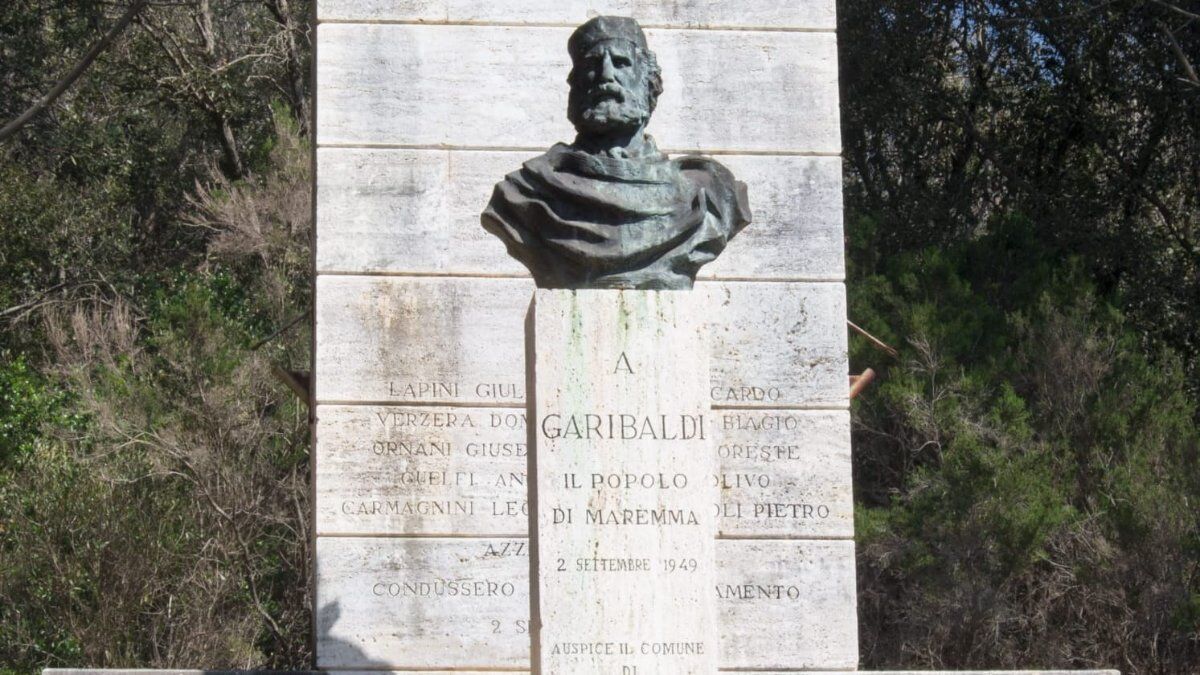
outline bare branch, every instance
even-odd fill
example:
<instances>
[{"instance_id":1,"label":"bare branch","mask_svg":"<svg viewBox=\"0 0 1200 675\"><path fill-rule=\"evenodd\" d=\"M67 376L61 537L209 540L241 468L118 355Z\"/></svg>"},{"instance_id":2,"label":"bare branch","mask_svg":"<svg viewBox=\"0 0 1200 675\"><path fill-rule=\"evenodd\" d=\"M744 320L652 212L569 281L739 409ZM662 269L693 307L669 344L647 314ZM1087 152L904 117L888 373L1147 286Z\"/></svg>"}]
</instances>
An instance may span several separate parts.
<instances>
[{"instance_id":1,"label":"bare branch","mask_svg":"<svg viewBox=\"0 0 1200 675\"><path fill-rule=\"evenodd\" d=\"M1166 2L1163 0L1151 0L1152 3L1179 14L1193 20L1200 20L1200 15L1183 9L1175 4Z\"/></svg>"},{"instance_id":2,"label":"bare branch","mask_svg":"<svg viewBox=\"0 0 1200 675\"><path fill-rule=\"evenodd\" d=\"M18 117L0 129L0 143L13 136L30 121L67 91L89 68L92 64L128 26L134 18L147 4L147 0L136 0L100 40L94 44L81 61L57 84L44 96Z\"/></svg>"},{"instance_id":3,"label":"bare branch","mask_svg":"<svg viewBox=\"0 0 1200 675\"><path fill-rule=\"evenodd\" d=\"M1188 81L1197 86L1200 86L1200 79L1195 68L1186 55L1173 32L1163 22L1156 22L1160 30L1167 38L1169 44L1181 67L1185 72Z\"/></svg>"},{"instance_id":4,"label":"bare branch","mask_svg":"<svg viewBox=\"0 0 1200 675\"><path fill-rule=\"evenodd\" d=\"M895 358L899 358L899 352L851 321L848 320L847 323L850 328L864 337L874 346Z\"/></svg>"}]
</instances>

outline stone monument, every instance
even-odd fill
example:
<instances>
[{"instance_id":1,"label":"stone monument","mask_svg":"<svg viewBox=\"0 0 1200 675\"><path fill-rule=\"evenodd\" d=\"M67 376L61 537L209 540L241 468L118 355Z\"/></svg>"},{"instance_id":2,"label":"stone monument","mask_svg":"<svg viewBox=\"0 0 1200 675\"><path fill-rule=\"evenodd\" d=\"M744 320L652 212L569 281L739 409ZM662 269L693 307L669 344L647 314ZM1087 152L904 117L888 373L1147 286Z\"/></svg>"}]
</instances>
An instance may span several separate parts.
<instances>
[{"instance_id":1,"label":"stone monument","mask_svg":"<svg viewBox=\"0 0 1200 675\"><path fill-rule=\"evenodd\" d=\"M316 513L316 665L325 669L611 671L678 672L854 669L857 655L836 64L832 2L638 3L608 2L404 3L328 0L319 5L317 64ZM631 418L663 437L628 442L571 436L611 424L618 435ZM584 649L634 658L552 663L546 645ZM621 591L645 599L594 606L609 622L583 627L585 601ZM674 669L645 649L680 653ZM530 473L532 442L564 452L539 454ZM560 415L565 438L540 423ZM598 368L581 386L578 367ZM603 455L616 465L579 464Z\"/></svg>"},{"instance_id":2,"label":"stone monument","mask_svg":"<svg viewBox=\"0 0 1200 675\"><path fill-rule=\"evenodd\" d=\"M530 0L522 2L318 0L316 42L315 542L315 666L330 671L620 673L855 671L858 657L850 458L836 31L833 0L708 0Z\"/></svg>"}]
</instances>

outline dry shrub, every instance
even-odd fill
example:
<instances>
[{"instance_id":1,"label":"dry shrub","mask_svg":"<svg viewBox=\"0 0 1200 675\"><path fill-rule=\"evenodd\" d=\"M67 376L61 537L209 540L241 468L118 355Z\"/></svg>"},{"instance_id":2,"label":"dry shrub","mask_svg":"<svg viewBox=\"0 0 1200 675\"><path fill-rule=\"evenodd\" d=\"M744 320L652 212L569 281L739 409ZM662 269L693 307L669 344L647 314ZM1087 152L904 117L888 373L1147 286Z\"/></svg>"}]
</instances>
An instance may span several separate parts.
<instances>
[{"instance_id":1,"label":"dry shrub","mask_svg":"<svg viewBox=\"0 0 1200 675\"><path fill-rule=\"evenodd\" d=\"M872 668L1119 668L1128 673L1194 673L1200 656L1200 514L1193 505L1200 492L1200 436L1193 418L1195 407L1178 385L1181 367L1168 360L1152 365L1120 336L1120 324L1101 317L1088 297L1069 305L1044 302L1029 321L1014 319L1020 339L1012 356L1019 375L1011 382L970 376L964 367L946 367L948 359L928 340L913 339L908 357L875 393L874 407L857 410L858 452L880 452L879 442L909 458L904 483L888 507L859 508L859 603L864 667ZM877 418L885 405L890 426Z\"/></svg>"},{"instance_id":2,"label":"dry shrub","mask_svg":"<svg viewBox=\"0 0 1200 675\"><path fill-rule=\"evenodd\" d=\"M277 141L271 152L271 171L265 176L252 175L241 181L233 181L214 168L208 184L197 184L191 202L193 209L186 219L187 224L210 233L207 251L210 262L251 268L258 272L255 288L271 306L281 307L306 296L310 262L309 247L312 235L310 151L293 124L283 115L277 115Z\"/></svg>"},{"instance_id":3,"label":"dry shrub","mask_svg":"<svg viewBox=\"0 0 1200 675\"><path fill-rule=\"evenodd\" d=\"M308 241L311 228L306 150L293 131L282 127L274 162L280 169L235 185L216 175L212 187L197 192L195 224L214 230L208 262L134 305L118 297L65 298L42 313L55 377L69 393L71 423L47 430L46 444L18 480L0 490L0 543L0 595L9 607L0 611L0 662L35 663L45 666L304 669L310 667L308 414L292 392L272 378L273 362L308 363L309 339L303 327L279 336L261 350L249 349L285 318L306 312L309 293Z\"/></svg>"}]
</instances>

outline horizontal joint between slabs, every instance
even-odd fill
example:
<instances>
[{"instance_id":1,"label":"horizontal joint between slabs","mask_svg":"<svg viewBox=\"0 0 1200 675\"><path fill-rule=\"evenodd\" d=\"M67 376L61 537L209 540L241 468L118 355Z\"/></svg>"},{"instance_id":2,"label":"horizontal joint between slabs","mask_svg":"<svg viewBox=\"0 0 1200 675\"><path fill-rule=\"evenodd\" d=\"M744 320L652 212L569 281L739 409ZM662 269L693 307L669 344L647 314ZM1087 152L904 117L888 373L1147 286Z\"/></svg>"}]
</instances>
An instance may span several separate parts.
<instances>
[{"instance_id":1,"label":"horizontal joint between slabs","mask_svg":"<svg viewBox=\"0 0 1200 675\"><path fill-rule=\"evenodd\" d=\"M523 402L448 401L363 400L333 400L319 399L314 403L319 406L358 406L439 407L501 409L524 410L527 404ZM849 411L849 403L843 404L783 405L779 404L761 405L735 405L717 404L711 405L711 411L771 411L775 410L796 411Z\"/></svg>"},{"instance_id":2,"label":"horizontal joint between slabs","mask_svg":"<svg viewBox=\"0 0 1200 675\"><path fill-rule=\"evenodd\" d=\"M497 668L487 664L482 667L472 667L472 665L457 665L451 668L440 668L435 665L431 667L411 668L402 668L397 665L389 665L385 668L380 665L367 665L367 667L339 668L322 668L317 673L430 673L430 671L445 671L445 673L459 673L464 670L472 671L472 673L529 673L529 668Z\"/></svg>"},{"instance_id":3,"label":"horizontal joint between slabs","mask_svg":"<svg viewBox=\"0 0 1200 675\"><path fill-rule=\"evenodd\" d=\"M451 274L440 272L373 270L369 271L355 270L322 270L318 269L316 274L328 276L379 277L402 277L452 279L458 278L467 279L495 279L499 280L532 279L528 274L493 274L464 272Z\"/></svg>"},{"instance_id":4,"label":"horizontal joint between slabs","mask_svg":"<svg viewBox=\"0 0 1200 675\"><path fill-rule=\"evenodd\" d=\"M323 142L318 139L317 149L373 149L418 150L473 152L527 152L536 154L545 152L547 146L480 146L445 144L407 144L364 142L353 143L349 142ZM841 158L841 151L823 151L788 149L761 150L751 149L671 148L662 148L663 152L673 155L701 155L722 156L729 155L825 157Z\"/></svg>"},{"instance_id":5,"label":"horizontal joint between slabs","mask_svg":"<svg viewBox=\"0 0 1200 675\"><path fill-rule=\"evenodd\" d=\"M319 275L332 276L380 277L405 277L451 279L458 278L469 279L526 280L531 279L530 275L517 273L507 274L496 274L461 272L452 273L438 272L381 270L359 270L319 269L315 272ZM721 276L709 277L701 276L696 279L697 282L797 283L815 284L820 283L844 283L844 276L810 277L766 277L762 278L735 276Z\"/></svg>"},{"instance_id":6,"label":"horizontal joint between slabs","mask_svg":"<svg viewBox=\"0 0 1200 675\"><path fill-rule=\"evenodd\" d=\"M766 405L739 405L717 404L710 405L713 412L721 411L773 411L777 410L784 411L847 411L850 407L848 402L844 404L824 404L802 405L780 405L776 404Z\"/></svg>"},{"instance_id":7,"label":"horizontal joint between slabs","mask_svg":"<svg viewBox=\"0 0 1200 675\"><path fill-rule=\"evenodd\" d=\"M386 406L403 407L438 407L503 409L522 410L526 408L525 402L439 401L373 400L331 400L319 399L314 403L319 406L353 406L376 407Z\"/></svg>"},{"instance_id":8,"label":"horizontal joint between slabs","mask_svg":"<svg viewBox=\"0 0 1200 675\"><path fill-rule=\"evenodd\" d=\"M809 541L820 542L855 541L854 533L844 535L828 535L824 536L808 535L781 535L777 534L765 535L750 535L720 534L714 538L718 541L754 541L805 542Z\"/></svg>"},{"instance_id":9,"label":"horizontal joint between slabs","mask_svg":"<svg viewBox=\"0 0 1200 675\"><path fill-rule=\"evenodd\" d=\"M733 276L725 276L707 277L701 276L696 279L697 282L708 282L712 283L721 282L754 283L794 283L817 284L829 283L842 284L845 280L845 276L811 277L766 277L762 278Z\"/></svg>"},{"instance_id":10,"label":"horizontal joint between slabs","mask_svg":"<svg viewBox=\"0 0 1200 675\"><path fill-rule=\"evenodd\" d=\"M438 539L461 540L529 539L528 533L467 534L461 533L380 533L318 532L316 537L331 539L384 539L425 540ZM821 536L809 535L747 535L721 534L714 537L715 541L742 541L819 542L854 541L854 534Z\"/></svg>"},{"instance_id":11,"label":"horizontal joint between slabs","mask_svg":"<svg viewBox=\"0 0 1200 675\"><path fill-rule=\"evenodd\" d=\"M316 536L320 538L335 539L359 538L364 539L415 539L419 540L438 539L465 540L529 539L528 533L465 534L461 533L354 533L342 532L332 533L318 532Z\"/></svg>"},{"instance_id":12,"label":"horizontal joint between slabs","mask_svg":"<svg viewBox=\"0 0 1200 675\"><path fill-rule=\"evenodd\" d=\"M317 18L318 25L352 25L451 26L511 28L548 28L552 29L577 28L580 22L522 22L446 20L386 19L343 18ZM642 28L658 30L741 32L801 33L836 34L837 27L790 26L750 26L711 24L669 24L638 21Z\"/></svg>"},{"instance_id":13,"label":"horizontal joint between slabs","mask_svg":"<svg viewBox=\"0 0 1200 675\"><path fill-rule=\"evenodd\" d=\"M509 275L472 273L452 273L409 271L388 271L338 270L317 270L317 276L339 277L451 279L500 280L530 280L531 276L516 274ZM844 284L844 277L766 277L762 278L748 277L701 277L696 279L697 283L793 283L816 284Z\"/></svg>"}]
</instances>

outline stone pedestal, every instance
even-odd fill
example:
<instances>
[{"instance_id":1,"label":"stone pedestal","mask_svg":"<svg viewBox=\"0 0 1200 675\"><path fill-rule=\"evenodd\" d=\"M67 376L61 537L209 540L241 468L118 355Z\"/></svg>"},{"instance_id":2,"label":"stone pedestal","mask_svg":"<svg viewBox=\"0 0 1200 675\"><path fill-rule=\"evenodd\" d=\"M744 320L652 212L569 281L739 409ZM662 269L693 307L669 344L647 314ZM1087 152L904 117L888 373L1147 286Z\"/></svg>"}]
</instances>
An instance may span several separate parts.
<instances>
[{"instance_id":1,"label":"stone pedestal","mask_svg":"<svg viewBox=\"0 0 1200 675\"><path fill-rule=\"evenodd\" d=\"M709 362L700 294L686 291L538 290L534 302L529 363L533 382L531 447L535 486L536 535L534 539L534 663L543 675L683 675L716 673L719 648L714 594L717 487L713 479L716 466L709 416Z\"/></svg>"}]
</instances>

